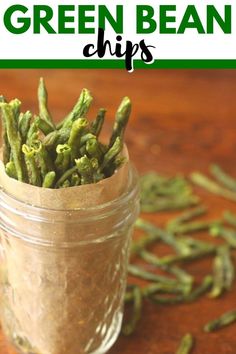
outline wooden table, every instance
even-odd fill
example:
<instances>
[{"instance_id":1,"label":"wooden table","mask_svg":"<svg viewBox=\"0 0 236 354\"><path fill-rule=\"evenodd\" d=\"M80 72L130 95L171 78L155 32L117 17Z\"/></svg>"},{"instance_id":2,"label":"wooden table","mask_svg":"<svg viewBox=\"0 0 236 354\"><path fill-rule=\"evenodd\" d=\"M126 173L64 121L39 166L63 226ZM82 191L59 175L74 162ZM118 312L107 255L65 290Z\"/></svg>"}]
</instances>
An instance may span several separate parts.
<instances>
[{"instance_id":1,"label":"wooden table","mask_svg":"<svg viewBox=\"0 0 236 354\"><path fill-rule=\"evenodd\" d=\"M38 76L45 76L50 94L50 101L53 114L61 119L74 103L82 87L87 87L92 91L95 97L93 112L101 105L109 109L108 114L111 119L122 95L130 95L134 105L132 119L127 135L127 141L132 159L141 173L154 170L167 174L174 174L178 172L188 173L196 169L207 173L209 162L216 161L231 173L236 175L235 159L236 145L236 70L142 70L129 74L124 71L112 70L1 70L0 74L0 92L11 98L19 97L24 103L22 108L36 110L36 92ZM109 353L114 354L174 354L180 339L186 332L192 332L197 340L193 354L236 354L236 325L213 334L204 334L202 330L203 325L223 312L231 309L236 306L236 285L230 294L226 294L221 300L211 300L206 297L193 304L173 307L163 307L145 303L142 319L135 334L128 338L120 337ZM210 209L209 217L216 218L220 216L223 209L230 209L236 212L236 204L210 195L202 190L196 189ZM198 262L188 268L196 277L211 271L210 259ZM151 218L159 225L163 225L170 215L160 213ZM0 354L12 354L1 336L0 345ZM110 119L105 133L108 133L112 123Z\"/></svg>"}]
</instances>

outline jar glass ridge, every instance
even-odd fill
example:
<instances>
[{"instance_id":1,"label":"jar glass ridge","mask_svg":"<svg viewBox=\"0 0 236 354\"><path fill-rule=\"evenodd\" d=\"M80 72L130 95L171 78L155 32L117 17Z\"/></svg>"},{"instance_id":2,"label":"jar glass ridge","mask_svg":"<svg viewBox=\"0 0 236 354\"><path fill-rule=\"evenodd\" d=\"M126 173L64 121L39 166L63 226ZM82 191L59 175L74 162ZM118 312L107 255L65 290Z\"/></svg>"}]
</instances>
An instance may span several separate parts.
<instances>
[{"instance_id":1,"label":"jar glass ridge","mask_svg":"<svg viewBox=\"0 0 236 354\"><path fill-rule=\"evenodd\" d=\"M123 314L123 301L126 284L126 278L130 241L134 222L139 212L138 179L135 169L130 164L129 173L129 179L126 190L119 198L108 203L91 208L64 210L54 210L35 207L21 202L8 195L1 189L0 194L1 207L0 211L1 239L0 277L1 285L1 317L4 331L9 339L20 352L39 354L58 354L105 353L115 341L119 333Z\"/></svg>"}]
</instances>

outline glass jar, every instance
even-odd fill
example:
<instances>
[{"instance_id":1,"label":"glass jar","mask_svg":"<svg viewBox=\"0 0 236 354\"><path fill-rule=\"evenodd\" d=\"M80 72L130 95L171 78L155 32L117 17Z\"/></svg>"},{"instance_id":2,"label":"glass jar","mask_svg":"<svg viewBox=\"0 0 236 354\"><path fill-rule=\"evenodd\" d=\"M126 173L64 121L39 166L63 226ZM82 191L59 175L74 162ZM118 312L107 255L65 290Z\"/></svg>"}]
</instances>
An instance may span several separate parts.
<instances>
[{"instance_id":1,"label":"glass jar","mask_svg":"<svg viewBox=\"0 0 236 354\"><path fill-rule=\"evenodd\" d=\"M126 280L130 241L134 222L139 212L138 179L134 168L129 166L129 179L125 193L117 199L97 207L83 209L63 210L44 209L25 204L0 190L0 216L1 236L0 245L1 319L3 329L8 339L20 353L41 354L58 354L105 353L113 344L119 335L123 313L123 302L126 285ZM65 233L67 237L65 242Z\"/></svg>"}]
</instances>

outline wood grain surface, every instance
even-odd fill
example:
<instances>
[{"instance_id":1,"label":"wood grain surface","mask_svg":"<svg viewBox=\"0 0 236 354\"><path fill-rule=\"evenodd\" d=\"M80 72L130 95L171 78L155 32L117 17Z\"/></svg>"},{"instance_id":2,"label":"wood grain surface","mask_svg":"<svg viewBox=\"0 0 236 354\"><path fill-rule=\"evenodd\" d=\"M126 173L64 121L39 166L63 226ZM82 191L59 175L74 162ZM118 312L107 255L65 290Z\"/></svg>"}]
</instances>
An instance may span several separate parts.
<instances>
[{"instance_id":1,"label":"wood grain surface","mask_svg":"<svg viewBox=\"0 0 236 354\"><path fill-rule=\"evenodd\" d=\"M50 104L53 115L59 120L70 110L83 87L89 88L93 93L95 100L90 116L101 106L106 106L109 118L105 133L109 133L116 108L122 96L129 95L133 102L133 114L127 134L127 142L131 157L140 173L154 170L165 174L188 173L194 170L207 171L210 162L217 162L228 171L236 176L235 154L236 150L236 70L137 70L132 74L117 70L1 70L0 75L0 93L6 95L9 99L17 97L22 100L24 109L37 110L36 93L39 75L45 77L50 95ZM145 302L142 319L135 334L128 338L120 337L109 353L114 354L175 354L180 338L189 331L197 338L193 354L236 354L236 325L213 334L203 334L202 326L225 311L236 308L236 285L231 292L219 300L211 300L206 297L192 304L170 307L158 306ZM236 212L236 204L210 195L202 190L196 189L210 210L209 218L218 218L225 208ZM211 260L203 260L186 268L195 276L201 276L211 271ZM161 227L171 215L167 213L159 213L150 218ZM0 341L0 354L13 354L1 334ZM161 249L156 252L161 255Z\"/></svg>"}]
</instances>

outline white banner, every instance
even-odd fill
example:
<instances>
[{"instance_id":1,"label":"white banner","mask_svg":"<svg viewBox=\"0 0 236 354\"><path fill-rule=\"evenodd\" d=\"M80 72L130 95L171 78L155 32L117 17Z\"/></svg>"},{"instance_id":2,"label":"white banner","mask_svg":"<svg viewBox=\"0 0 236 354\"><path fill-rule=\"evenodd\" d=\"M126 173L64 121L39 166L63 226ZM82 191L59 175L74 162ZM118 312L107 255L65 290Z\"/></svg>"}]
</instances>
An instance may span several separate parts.
<instances>
[{"instance_id":1,"label":"white banner","mask_svg":"<svg viewBox=\"0 0 236 354\"><path fill-rule=\"evenodd\" d=\"M166 0L162 1L153 0L149 1L141 0L124 1L98 0L86 1L64 0L59 1L25 0L1 0L0 5L0 40L1 46L0 59L85 59L84 49L89 44L93 44L95 48L89 47L89 54L97 51L97 36L101 9L98 5L105 5L111 16L118 21L116 17L117 5L122 6L123 28L122 33L117 34L106 19L104 39L110 41L110 51L107 44L103 59L117 59L116 54L120 51L124 54L127 48L127 41L131 42L128 46L133 46L133 53L138 49L134 59L142 59L142 50L139 44L143 39L154 59L236 59L236 13L234 1L213 0L209 1ZM153 25L153 33L137 33L137 22L144 30ZM89 59L99 59L98 53L94 53ZM79 33L85 29L96 33ZM141 21L148 15L151 22ZM137 5L143 6L139 8L139 18L137 18ZM12 28L14 32L21 31L24 33L18 34L12 33ZM39 17L44 18L39 27ZM72 33L61 34L64 30ZM21 5L21 7L11 7L15 5ZM117 42L119 46L118 52L116 46ZM72 5L66 8L62 6ZM33 33L37 30L41 33ZM174 33L163 33L168 31ZM144 7L148 6L149 11ZM118 18L121 24L122 19ZM213 33L208 33L213 29Z\"/></svg>"}]
</instances>

